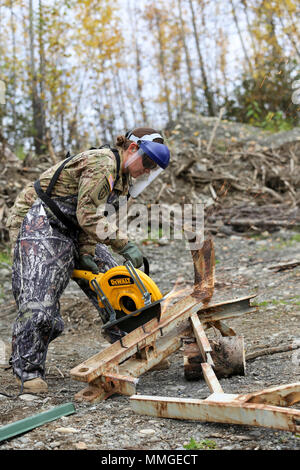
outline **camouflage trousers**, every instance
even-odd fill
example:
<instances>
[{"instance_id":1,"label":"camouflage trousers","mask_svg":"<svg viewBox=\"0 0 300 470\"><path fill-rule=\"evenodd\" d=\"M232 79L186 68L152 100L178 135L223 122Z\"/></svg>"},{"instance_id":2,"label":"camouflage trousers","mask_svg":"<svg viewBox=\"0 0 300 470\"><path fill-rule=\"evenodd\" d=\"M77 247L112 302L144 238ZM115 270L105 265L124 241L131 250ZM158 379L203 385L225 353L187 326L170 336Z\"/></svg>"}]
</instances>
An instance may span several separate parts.
<instances>
[{"instance_id":1,"label":"camouflage trousers","mask_svg":"<svg viewBox=\"0 0 300 470\"><path fill-rule=\"evenodd\" d=\"M37 199L23 220L15 246L12 277L12 289L18 309L18 315L13 326L12 339L12 355L10 360L14 374L24 381L45 376L45 361L49 343L63 333L64 323L60 315L60 305L59 300L71 277L78 255L77 240L76 234L72 235L50 212L41 200ZM117 264L105 245L97 244L94 261L98 264L100 272L104 272ZM61 209L68 215L75 216L76 205L72 204L72 197L56 200ZM89 288L81 286L95 306L100 309L95 295Z\"/></svg>"}]
</instances>

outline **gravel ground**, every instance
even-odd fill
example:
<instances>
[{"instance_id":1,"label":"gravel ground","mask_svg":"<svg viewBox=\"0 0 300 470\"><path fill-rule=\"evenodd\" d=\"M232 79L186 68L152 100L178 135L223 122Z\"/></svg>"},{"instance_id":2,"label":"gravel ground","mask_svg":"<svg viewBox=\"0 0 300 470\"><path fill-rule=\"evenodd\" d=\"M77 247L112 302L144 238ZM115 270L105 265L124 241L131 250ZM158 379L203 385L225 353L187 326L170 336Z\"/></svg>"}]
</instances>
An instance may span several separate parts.
<instances>
[{"instance_id":1,"label":"gravel ground","mask_svg":"<svg viewBox=\"0 0 300 470\"><path fill-rule=\"evenodd\" d=\"M47 359L47 379L49 390L48 394L36 396L25 394L13 400L0 395L0 421L3 425L49 409L57 405L73 401L77 412L69 417L64 417L0 444L0 449L64 450L68 449L121 450L166 450L181 449L192 438L208 446L223 450L300 450L300 436L292 433L256 427L207 423L148 417L135 414L131 409L128 397L116 395L98 404L78 403L74 401L74 394L84 388L84 384L70 379L69 370L109 345L100 335L101 322L96 311L83 296L72 280L62 298L61 305L65 328L63 335L51 343ZM300 266L281 272L270 270L271 266L300 259L300 233L282 231L272 234L264 233L255 238L236 236L215 238L216 261L216 284L214 300L232 299L256 293L255 302L259 307L256 312L241 318L228 320L227 324L244 336L247 354L261 349L300 342ZM242 393L255 391L266 387L299 381L300 371L300 349L259 357L247 362L246 375L219 380L226 393ZM170 290L178 279L182 279L182 285L191 286L193 282L193 267L190 253L180 241L159 244L152 241L142 248L146 256L151 260L150 271L152 277L163 293ZM182 349L170 356L170 366L168 370L151 371L141 376L137 388L139 394L186 398L207 398L209 391L204 381L187 382L184 377ZM9 343L12 324L16 313L10 289L10 267L4 264L0 264L0 339ZM1 368L0 373L0 391L17 395L18 388L10 370Z\"/></svg>"}]
</instances>

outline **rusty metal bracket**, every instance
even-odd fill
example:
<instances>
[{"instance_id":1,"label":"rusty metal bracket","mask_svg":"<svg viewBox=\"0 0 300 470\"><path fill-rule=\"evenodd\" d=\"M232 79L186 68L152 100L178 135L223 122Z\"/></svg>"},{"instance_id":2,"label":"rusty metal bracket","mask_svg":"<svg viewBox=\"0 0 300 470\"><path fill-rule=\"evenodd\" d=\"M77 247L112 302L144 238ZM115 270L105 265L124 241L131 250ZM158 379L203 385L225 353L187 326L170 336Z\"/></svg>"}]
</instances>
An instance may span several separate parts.
<instances>
[{"instance_id":1,"label":"rusty metal bracket","mask_svg":"<svg viewBox=\"0 0 300 470\"><path fill-rule=\"evenodd\" d=\"M132 409L136 412L145 415L159 417L207 422L224 423L257 426L294 432L300 432L300 410L290 409L288 407L300 402L300 383L294 383L265 389L257 392L246 394L228 394L221 391L215 391L204 400L159 397L135 395L130 398ZM214 383L214 389L218 386ZM211 384L213 382L210 377Z\"/></svg>"},{"instance_id":2,"label":"rusty metal bracket","mask_svg":"<svg viewBox=\"0 0 300 470\"><path fill-rule=\"evenodd\" d=\"M165 306L160 321L153 319L129 333L123 338L71 370L70 373L72 378L88 383L87 387L75 395L75 399L93 402L103 400L116 393L129 396L133 410L139 413L158 417L259 426L296 432L300 432L300 410L287 408L300 401L300 383L291 384L274 387L248 394L234 394L224 393L215 372L216 366L212 357L212 348L204 331L211 327L218 329L227 342L238 338L234 330L226 325L223 320L254 312L258 308L251 306L250 301L255 295L219 303L211 302L214 289L214 252L212 240L206 240L200 250L192 251L194 265L195 281L193 294L187 296L171 306ZM158 364L181 347L183 337L194 336L200 355L202 372L211 394L205 400L158 397L136 395L136 388L138 377ZM242 340L241 345L244 352Z\"/></svg>"},{"instance_id":3,"label":"rusty metal bracket","mask_svg":"<svg viewBox=\"0 0 300 470\"><path fill-rule=\"evenodd\" d=\"M224 319L238 316L256 311L256 307L251 306L250 301L254 296L250 296L238 299L215 303L208 303L212 296L214 285L214 253L212 240L207 240L199 251L192 251L194 263L195 281L193 293L180 300L172 306L165 306L160 321L153 319L137 328L115 343L71 370L71 378L88 383L88 387L76 394L74 399L92 402L102 400L115 393L130 395L135 394L135 386L140 375L151 369L165 359L182 346L182 337L196 333L199 344L202 348L203 358L209 366L213 365L210 346L203 330L211 327L211 325Z\"/></svg>"},{"instance_id":4,"label":"rusty metal bracket","mask_svg":"<svg viewBox=\"0 0 300 470\"><path fill-rule=\"evenodd\" d=\"M223 319L250 313L257 310L249 304L252 296L221 303L212 304L206 308L202 303L191 297L186 297L167 309L159 322L154 318L146 324L146 328L139 327L122 338L122 345L118 341L74 368L69 372L72 378L89 384L88 388L84 389L74 397L78 400L96 401L105 399L113 393L134 394L131 387L129 393L126 384L131 379L135 379L158 364L182 346L182 336L190 336L192 332L190 317L194 314L204 319L202 324L203 328L208 328L215 319ZM113 371L119 376L108 386L105 378ZM105 382L106 387L102 387Z\"/></svg>"}]
</instances>

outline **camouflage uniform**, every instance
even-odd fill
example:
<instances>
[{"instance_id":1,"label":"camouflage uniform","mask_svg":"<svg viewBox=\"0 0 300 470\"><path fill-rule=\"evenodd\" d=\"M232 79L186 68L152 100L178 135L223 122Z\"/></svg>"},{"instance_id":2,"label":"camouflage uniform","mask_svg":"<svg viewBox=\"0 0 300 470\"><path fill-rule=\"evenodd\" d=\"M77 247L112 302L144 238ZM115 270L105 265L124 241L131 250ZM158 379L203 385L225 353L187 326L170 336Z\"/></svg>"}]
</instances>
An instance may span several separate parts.
<instances>
[{"instance_id":1,"label":"camouflage uniform","mask_svg":"<svg viewBox=\"0 0 300 470\"><path fill-rule=\"evenodd\" d=\"M129 181L127 175L121 175L115 185L117 168L114 154L108 149L98 149L80 153L68 162L62 171L52 191L52 198L64 214L79 224L80 228L76 232L66 228L37 196L32 182L18 196L10 213L7 225L10 231L11 242L14 247L14 255L12 281L13 292L18 308L18 315L13 327L11 363L15 374L24 381L44 375L44 365L49 342L61 334L64 326L60 313L59 299L68 283L75 265L75 261L79 254L91 254L98 265L100 272L104 272L117 264L105 245L110 245L117 252L127 244L128 239L121 239L117 233L116 239L99 239L96 232L98 222L97 207L106 202L113 189L119 196L128 194ZM43 173L39 178L42 189L46 190L53 175L61 162ZM99 309L95 294L79 283L94 304ZM122 164L123 150L118 148Z\"/></svg>"}]
</instances>

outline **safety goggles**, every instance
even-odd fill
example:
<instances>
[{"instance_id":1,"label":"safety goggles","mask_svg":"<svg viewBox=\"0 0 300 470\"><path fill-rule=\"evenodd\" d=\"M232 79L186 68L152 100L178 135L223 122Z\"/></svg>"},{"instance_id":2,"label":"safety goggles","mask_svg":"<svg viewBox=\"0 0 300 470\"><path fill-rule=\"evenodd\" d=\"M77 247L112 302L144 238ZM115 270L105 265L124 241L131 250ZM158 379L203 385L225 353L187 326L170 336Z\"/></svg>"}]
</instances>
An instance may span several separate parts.
<instances>
[{"instance_id":1,"label":"safety goggles","mask_svg":"<svg viewBox=\"0 0 300 470\"><path fill-rule=\"evenodd\" d=\"M147 154L140 149L139 148L138 152L142 157L142 162L144 169L148 169L152 170L157 168L157 163L152 160Z\"/></svg>"}]
</instances>

